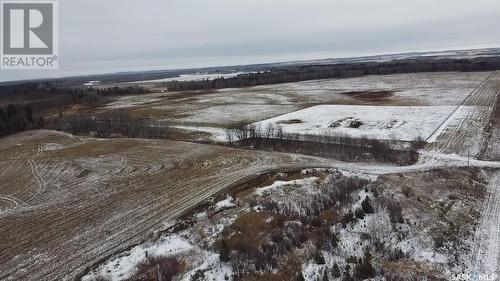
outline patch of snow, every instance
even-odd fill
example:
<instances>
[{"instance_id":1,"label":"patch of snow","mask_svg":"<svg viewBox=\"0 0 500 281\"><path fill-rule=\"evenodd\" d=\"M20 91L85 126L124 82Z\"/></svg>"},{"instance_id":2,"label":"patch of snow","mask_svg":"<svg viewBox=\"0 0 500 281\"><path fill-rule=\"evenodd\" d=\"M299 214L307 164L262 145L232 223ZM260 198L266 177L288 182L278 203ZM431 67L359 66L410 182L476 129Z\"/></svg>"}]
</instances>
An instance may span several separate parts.
<instances>
[{"instance_id":1,"label":"patch of snow","mask_svg":"<svg viewBox=\"0 0 500 281\"><path fill-rule=\"evenodd\" d=\"M350 170L352 171L346 170L339 170L341 169L337 170L344 176L349 177L355 177L367 180L374 182L377 180L378 176L378 175L369 174L361 172Z\"/></svg>"},{"instance_id":2,"label":"patch of snow","mask_svg":"<svg viewBox=\"0 0 500 281\"><path fill-rule=\"evenodd\" d=\"M91 87L97 85L98 85L102 82L98 81L89 81L85 83L84 82L83 86Z\"/></svg>"},{"instance_id":3,"label":"patch of snow","mask_svg":"<svg viewBox=\"0 0 500 281\"><path fill-rule=\"evenodd\" d=\"M212 281L228 281L233 280L232 277L233 273L230 264L220 262L219 254L215 254L207 251L204 251L200 253L202 259L201 264L197 266L193 269L184 275L181 281L189 281L193 280L193 276L199 271L203 272L204 276L203 280Z\"/></svg>"},{"instance_id":4,"label":"patch of snow","mask_svg":"<svg viewBox=\"0 0 500 281\"><path fill-rule=\"evenodd\" d=\"M325 266L312 263L307 263L302 266L302 273L305 280L322 280L323 275L325 270Z\"/></svg>"},{"instance_id":5,"label":"patch of snow","mask_svg":"<svg viewBox=\"0 0 500 281\"><path fill-rule=\"evenodd\" d=\"M207 211L203 211L203 212L198 213L195 215L196 219L201 220L201 219L205 219L209 216L208 215Z\"/></svg>"},{"instance_id":6,"label":"patch of snow","mask_svg":"<svg viewBox=\"0 0 500 281\"><path fill-rule=\"evenodd\" d=\"M262 195L273 191L276 189L281 188L287 186L299 186L304 187L312 185L316 181L318 180L318 177L311 177L307 178L288 181L276 181L272 184L268 186L259 188L253 193L257 195Z\"/></svg>"},{"instance_id":7,"label":"patch of snow","mask_svg":"<svg viewBox=\"0 0 500 281\"><path fill-rule=\"evenodd\" d=\"M429 249L419 249L417 252L416 250L414 256L413 254L413 259L418 262L429 263L438 263L445 264L448 260L448 258L445 254L439 253L433 250ZM401 249L404 251L404 248Z\"/></svg>"},{"instance_id":8,"label":"patch of snow","mask_svg":"<svg viewBox=\"0 0 500 281\"><path fill-rule=\"evenodd\" d=\"M215 210L217 212L221 210L232 208L236 206L234 197L228 196L226 199L216 203Z\"/></svg>"},{"instance_id":9,"label":"patch of snow","mask_svg":"<svg viewBox=\"0 0 500 281\"><path fill-rule=\"evenodd\" d=\"M360 237L359 230L357 232L355 226L351 226L347 225L346 229L340 229L339 234L339 238L338 249L341 254L339 255L347 257L352 256L359 258L362 257L364 253L363 250L363 241Z\"/></svg>"},{"instance_id":10,"label":"patch of snow","mask_svg":"<svg viewBox=\"0 0 500 281\"><path fill-rule=\"evenodd\" d=\"M305 175L317 172L327 172L328 170L329 169L321 168L314 168L310 169L305 169L301 170L301 175Z\"/></svg>"},{"instance_id":11,"label":"patch of snow","mask_svg":"<svg viewBox=\"0 0 500 281\"><path fill-rule=\"evenodd\" d=\"M42 151L52 151L64 149L66 147L62 144L54 143L47 143L43 145L42 146Z\"/></svg>"},{"instance_id":12,"label":"patch of snow","mask_svg":"<svg viewBox=\"0 0 500 281\"><path fill-rule=\"evenodd\" d=\"M286 173L277 173L276 176L280 178L286 178L287 177Z\"/></svg>"},{"instance_id":13,"label":"patch of snow","mask_svg":"<svg viewBox=\"0 0 500 281\"><path fill-rule=\"evenodd\" d=\"M207 127L201 126L203 127L195 126L173 125L172 128L175 128L192 132L198 132L207 133L211 135L211 140L215 142L224 143L228 142L228 133L226 129L213 127Z\"/></svg>"},{"instance_id":14,"label":"patch of snow","mask_svg":"<svg viewBox=\"0 0 500 281\"><path fill-rule=\"evenodd\" d=\"M162 230L166 230L171 228L175 226L175 225L179 223L177 220L170 220L163 223L163 227Z\"/></svg>"},{"instance_id":15,"label":"patch of snow","mask_svg":"<svg viewBox=\"0 0 500 281\"><path fill-rule=\"evenodd\" d=\"M478 167L500 168L500 161L485 161L474 159L471 153L470 157L453 154L448 154L434 151L420 150L419 153L421 156L422 160L419 160L419 162L424 163L424 162L430 164L430 166L436 166L440 165L444 166L457 167L469 166Z\"/></svg>"},{"instance_id":16,"label":"patch of snow","mask_svg":"<svg viewBox=\"0 0 500 281\"><path fill-rule=\"evenodd\" d=\"M188 241L177 235L173 235L171 236L163 237L158 241L154 243L144 244L135 247L121 255L115 257L98 267L98 268L82 278L83 281L89 281L93 280L93 277L99 275L108 277L115 281L124 280L131 277L136 271L137 265L145 259L146 255L153 256L172 255L177 254L191 250L194 247Z\"/></svg>"},{"instance_id":17,"label":"patch of snow","mask_svg":"<svg viewBox=\"0 0 500 281\"><path fill-rule=\"evenodd\" d=\"M229 264L225 263L220 263L215 266L209 267L209 270L205 272L205 280L216 281L230 281L234 279L232 277L233 273L232 267ZM218 259L218 254L217 257Z\"/></svg>"},{"instance_id":18,"label":"patch of snow","mask_svg":"<svg viewBox=\"0 0 500 281\"><path fill-rule=\"evenodd\" d=\"M179 76L175 77L171 77L159 79L149 80L136 81L127 83L128 84L132 84L153 83L157 83L177 81L194 81L213 80L219 78L230 78L238 76L247 72L235 72L233 73L203 73L187 74L183 74Z\"/></svg>"},{"instance_id":19,"label":"patch of snow","mask_svg":"<svg viewBox=\"0 0 500 281\"><path fill-rule=\"evenodd\" d=\"M364 106L342 105L318 105L262 121L252 124L263 130L270 126L281 127L284 133L303 135L331 135L348 136L358 138L367 137L373 139L393 139L405 141L412 141L420 137L424 139L430 136L441 123L444 122L455 108L452 106ZM286 124L288 120L301 120L302 123Z\"/></svg>"}]
</instances>

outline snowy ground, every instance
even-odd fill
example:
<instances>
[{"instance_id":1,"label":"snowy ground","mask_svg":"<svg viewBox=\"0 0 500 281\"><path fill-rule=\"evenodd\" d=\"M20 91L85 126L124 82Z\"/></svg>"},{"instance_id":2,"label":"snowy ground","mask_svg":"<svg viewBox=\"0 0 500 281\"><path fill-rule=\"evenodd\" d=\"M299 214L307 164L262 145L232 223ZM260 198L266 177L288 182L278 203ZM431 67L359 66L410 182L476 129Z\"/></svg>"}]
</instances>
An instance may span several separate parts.
<instances>
[{"instance_id":1,"label":"snowy ground","mask_svg":"<svg viewBox=\"0 0 500 281\"><path fill-rule=\"evenodd\" d=\"M308 157L243 150L181 142L127 139L101 139L78 137L54 131L29 131L0 139L0 225L0 280L72 280L86 268L98 260L120 250L142 242L154 231L163 229L164 222L177 218L184 212L231 185L269 170L297 167L305 168L329 165L329 161ZM48 229L47 225L58 225Z\"/></svg>"},{"instance_id":2,"label":"snowy ground","mask_svg":"<svg viewBox=\"0 0 500 281\"><path fill-rule=\"evenodd\" d=\"M379 75L341 79L330 79L310 81L276 85L262 86L254 88L257 90L296 96L297 100L308 101L319 103L332 103L332 101L343 104L371 104L370 100L360 100L342 93L357 91L355 92L384 91L393 92L392 96L387 97L383 102L386 104L397 105L437 105L444 106L457 105L488 76L489 72L471 72L467 73L451 72L445 72L443 73L423 73L413 74Z\"/></svg>"},{"instance_id":3,"label":"snowy ground","mask_svg":"<svg viewBox=\"0 0 500 281\"><path fill-rule=\"evenodd\" d=\"M288 181L276 181L272 184L268 186L262 187L257 189L255 192L256 195L263 195L263 194L275 192L276 190L277 189L288 186L309 186L313 185L315 181L319 180L319 178L315 177L311 177L307 178Z\"/></svg>"},{"instance_id":4,"label":"snowy ground","mask_svg":"<svg viewBox=\"0 0 500 281\"><path fill-rule=\"evenodd\" d=\"M183 238L177 235L170 236L166 236L153 243L148 243L137 246L130 250L123 253L119 256L113 258L108 262L102 265L96 272L101 275L106 276L112 280L124 280L131 277L140 262L146 259L147 255L152 256L158 256L171 255L184 253L194 248L193 246ZM82 281L92 281L94 276L93 271L82 279Z\"/></svg>"},{"instance_id":5,"label":"snowy ground","mask_svg":"<svg viewBox=\"0 0 500 281\"><path fill-rule=\"evenodd\" d=\"M111 103L106 106L108 109L123 109L132 107L141 106L152 103L161 101L161 94L155 93L156 94L151 94L135 96L127 96L121 97L115 101Z\"/></svg>"},{"instance_id":6,"label":"snowy ground","mask_svg":"<svg viewBox=\"0 0 500 281\"><path fill-rule=\"evenodd\" d=\"M207 249L207 244L211 243L220 236L222 230L226 228L236 219L238 215L249 210L248 202L249 198L237 200L229 195L227 198L215 202L204 210L193 215L192 226L177 233L167 233L156 240L140 244L109 259L92 270L82 278L82 281L93 281L95 277L100 276L116 281L129 280L137 270L137 266L149 256L173 256L187 262L189 268L176 280L187 281L192 280L192 276L198 271L203 271L204 279L212 281L233 280L233 271L229 263L221 262L219 258L219 254ZM320 179L314 176L308 177L308 173L328 172L328 169L304 169L302 173L303 178L289 181L281 180L275 181L271 185L255 188L253 193L248 195L256 197L280 194L279 196L287 196L287 190L297 190L311 194L316 194L320 191L317 186ZM277 173L278 177L286 177L285 173Z\"/></svg>"},{"instance_id":7,"label":"snowy ground","mask_svg":"<svg viewBox=\"0 0 500 281\"><path fill-rule=\"evenodd\" d=\"M243 123L252 123L320 104L399 106L458 106L468 94L476 88L488 76L488 72L472 72L468 73L448 72L446 73L427 73L375 76L341 79L329 79L253 87L191 92L172 92L126 97L117 97L114 103L109 104L107 110L126 109L132 116L154 120L162 120L171 124L189 126L218 127L225 128ZM381 98L374 97L369 94L380 91L388 92ZM352 92L364 93L362 96L351 95Z\"/></svg>"},{"instance_id":8,"label":"snowy ground","mask_svg":"<svg viewBox=\"0 0 500 281\"><path fill-rule=\"evenodd\" d=\"M213 127L195 126L189 126L175 125L170 127L183 130L190 132L197 133L206 133L210 135L210 140L216 143L223 143L228 142L228 132L226 129Z\"/></svg>"},{"instance_id":9,"label":"snowy ground","mask_svg":"<svg viewBox=\"0 0 500 281\"><path fill-rule=\"evenodd\" d=\"M75 138L45 131L32 131L0 140L0 163L4 168L0 170L0 233L8 233L0 242L0 279L24 280L31 278L39 280L70 279L94 262L119 249L140 243L154 230L160 228L163 222L178 217L183 211L202 202L209 196L234 183L271 169L276 170L294 167L339 167L354 172L364 171L373 174L384 174L428 170L438 167L466 167L469 160L461 156L430 152L429 161L406 167L345 163L311 157L242 151L186 143L139 140L104 140ZM457 105L488 74L484 73L446 73L378 76L349 79L335 79L258 87L247 89L230 89L187 96L183 94L147 95L122 98L109 109L126 109L147 118L153 109L165 114L168 121L181 125L206 125L199 131L215 132L221 139L223 134L214 125L223 126L243 121L255 122L316 104L336 102L347 104L372 104L372 101L360 101L341 93L347 91L390 90L395 93L383 103L401 106L391 108L394 112L370 112L366 130L379 137L395 136L410 140L435 128L450 111L450 105ZM337 121L339 130L352 130L344 126L349 122L341 119L357 113L352 106L339 106L351 110L334 112L333 116L344 116L329 124L324 116L317 114L319 126L303 130L331 130L328 126ZM453 129L442 138L435 137L441 144L457 139L456 132L473 128L475 123L462 122L453 117L447 125ZM470 160L471 166L499 168L500 163ZM495 259L496 243L485 251L483 264ZM490 245L486 241L499 236L494 227L487 230L490 234L479 244ZM495 85L488 84L485 93L490 96ZM466 111L466 119L471 119L478 111ZM391 115L403 117L395 122L386 116ZM498 218L493 217L483 225L492 225ZM230 206L232 201L224 201L220 207ZM47 223L56 223L59 227L47 228ZM413 124L424 119L425 127ZM207 254L207 262L213 258L213 254ZM466 109L478 104L464 104ZM360 114L353 116L361 119L366 117ZM304 124L283 124L292 127ZM152 117L165 118L159 114Z\"/></svg>"},{"instance_id":10,"label":"snowy ground","mask_svg":"<svg viewBox=\"0 0 500 281\"><path fill-rule=\"evenodd\" d=\"M481 220L479 226L476 231L476 237L474 243L475 248L472 250L474 251L471 271L481 274L495 274L500 277L500 203L500 172L496 172L489 183L486 198L481 209Z\"/></svg>"},{"instance_id":11,"label":"snowy ground","mask_svg":"<svg viewBox=\"0 0 500 281\"><path fill-rule=\"evenodd\" d=\"M137 273L138 265L148 257L165 256L171 256L186 261L187 267L181 278L175 280L188 281L192 280L193 276L199 271L204 271L205 280L215 281L232 280L232 270L229 264L221 262L218 254L204 248L197 237L192 231L191 227L176 233L169 233L162 235L159 239L140 244L109 259L83 276L82 281L92 281L97 277L104 277L108 280L116 281L129 280ZM227 215L218 220L209 221L209 217L215 216L222 211L226 211L236 207L235 199L231 197L227 198L216 203L205 210L194 215L194 217L199 224L204 224L205 230L209 237L214 237L233 221ZM179 221L174 221L169 226L174 227ZM210 224L215 221L219 224Z\"/></svg>"},{"instance_id":12,"label":"snowy ground","mask_svg":"<svg viewBox=\"0 0 500 281\"><path fill-rule=\"evenodd\" d=\"M188 74L184 74L177 77L172 77L160 79L140 81L136 81L127 83L128 84L133 84L154 83L158 83L176 81L192 81L213 80L219 78L229 78L237 76L241 74L245 74L245 72L235 72L233 73L215 73L207 74L209 73Z\"/></svg>"},{"instance_id":13,"label":"snowy ground","mask_svg":"<svg viewBox=\"0 0 500 281\"><path fill-rule=\"evenodd\" d=\"M392 138L404 140L412 140L418 137L429 138L429 142L436 142L443 147L451 147L460 140L460 151L480 142L485 118L491 114L491 108L487 105L497 92L495 85L486 81L471 96L471 101L457 108L453 106L394 106L390 107L331 105L317 106L294 112L257 123L264 127L270 123L282 126L285 132L305 134L320 134L335 131L357 137L366 136L377 138ZM482 219L476 235L472 266L475 272L489 274L498 272L499 257L498 234L498 193L496 189L499 184L497 175L490 183L487 199L482 208ZM358 171L364 170L374 174L410 171L423 171L445 166L454 167L472 166L483 167L499 167L500 163L480 161L453 154L442 154L448 150L439 149L435 151L422 151L424 156L418 164L411 167L358 167ZM423 240L416 235L402 242L393 242L398 248L411 255L415 261L425 263L446 264L449 257L432 250L432 242L427 238ZM360 255L354 247L356 243L361 243L356 234L368 231L376 225L381 226L381 221L385 221L388 229L387 215L380 217L374 216L365 219L360 225L354 225L347 231L341 231L341 237L344 237L341 247L346 249L346 254L353 253ZM301 186L310 185L317 178L311 177L304 180L280 181L256 190L254 194L258 196L271 193L280 193L283 186L297 185ZM230 268L217 261L217 256L213 253L207 252L202 255L205 261L198 268L208 268L207 275L213 274L214 269L220 269L226 275L231 273ZM303 267L304 277L319 277L324 271L323 267L307 262ZM216 210L234 207L235 203L231 197L216 204ZM391 240L399 241L399 237L388 234L385 238ZM336 257L326 255L327 264ZM123 262L129 269L134 267L129 263ZM478 137L472 145L470 141L473 137ZM469 132L464 141L463 132ZM207 132L214 131L214 128L208 128ZM358 124L359 128L350 128L354 125ZM337 165L348 167L348 163Z\"/></svg>"},{"instance_id":14,"label":"snowy ground","mask_svg":"<svg viewBox=\"0 0 500 281\"><path fill-rule=\"evenodd\" d=\"M27 280L28 276L38 280L53 280L63 276L62 280L69 280L96 261L118 250L139 243L152 232L162 227L164 222L176 218L185 210L197 205L213 194L233 184L270 170L286 170L311 167L337 167L352 173L366 172L372 175L432 170L437 167L467 167L467 159L459 156L446 158L442 155L434 153L430 162L404 167L358 163L348 163L312 157L230 149L180 142L83 138L52 131L30 131L2 139L0 143L1 158L0 181L0 233L8 233L0 241L0 279L15 280ZM471 160L470 166L500 168L500 163ZM57 223L59 227L47 228L47 223ZM36 195L31 203L25 203Z\"/></svg>"},{"instance_id":15,"label":"snowy ground","mask_svg":"<svg viewBox=\"0 0 500 281\"><path fill-rule=\"evenodd\" d=\"M223 126L230 124L234 124L238 122L244 123L250 123L254 120L258 120L267 118L295 110L297 106L291 105L277 105L255 104L241 104L239 105L220 105L205 107L192 113L191 116L182 118L179 120L183 123L197 123L213 125L219 124Z\"/></svg>"},{"instance_id":16,"label":"snowy ground","mask_svg":"<svg viewBox=\"0 0 500 281\"><path fill-rule=\"evenodd\" d=\"M414 198L403 195L400 188L391 185L396 182L384 177L380 186L383 193L375 196L371 188L361 188L353 193L352 201L339 211L352 210L361 206L361 202L367 197L374 201L375 213L369 214L344 226L338 223L331 226L332 231L338 233L338 246L332 251L325 250L321 251L325 261L323 265L309 259L302 260L302 274L306 280L322 280L334 265L344 270L349 262L347 258L363 258L365 249L371 249L377 258L384 260L394 253L400 252L404 257L388 258L387 269L406 277L413 276L409 280L426 280L425 276L439 277L450 276L455 272L450 265L454 263L452 252L463 248L439 248L435 246L436 228L446 224L449 218L465 228L470 228L471 218L466 218L466 222L455 220L455 216L462 216L477 198L463 201L475 188L468 186L469 193L462 193L464 186L455 187L452 182L443 184L443 190L434 189L432 184L414 185L419 178L418 174L388 175L404 183L405 179L413 182ZM252 198L263 198L287 207L300 213L303 208L308 208L323 191L321 185L337 172L350 176L367 177L374 184L377 180L376 176L324 169L308 169L302 171L302 178L286 181L287 174L277 173L278 178L270 184L255 188L250 192L236 198L231 197L215 202L201 212L194 215L188 219L193 225L179 233L170 233L153 242L140 245L105 262L83 279L85 281L96 275L111 277L111 280L125 280L135 272L138 264L147 252L151 255L159 254L176 257L187 262L190 266L176 280L189 281L196 272L203 271L205 278L200 280L233 280L231 263L220 262L218 254L213 251L210 245L241 215L250 212L268 212L262 203L250 208L248 202L254 202ZM479 252L476 269L478 273L494 273L497 267L498 257L498 212L497 199L486 201L483 213L492 212L481 221L477 245ZM382 201L408 202L403 204L404 222L394 222ZM443 202L450 206L445 217L434 211L440 209ZM490 183L490 191L493 196L498 197L494 190L498 184L498 173L496 180ZM383 241L383 249L379 252L373 249L373 241ZM270 216L264 221L268 224L272 223L274 217ZM450 199L450 193L461 199ZM427 177L441 178L430 173ZM316 173L327 173L326 178ZM461 269L464 264L454 264ZM467 235L459 239L469 239ZM449 204L449 200L457 201Z\"/></svg>"},{"instance_id":17,"label":"snowy ground","mask_svg":"<svg viewBox=\"0 0 500 281\"><path fill-rule=\"evenodd\" d=\"M493 72L473 91L462 101L461 105L456 108L449 117L433 134L429 139L431 144L427 146L427 149L446 153L457 154L464 156L478 156L485 143L484 141L488 134L487 129L490 123L496 102L496 98L500 93L500 72Z\"/></svg>"},{"instance_id":18,"label":"snowy ground","mask_svg":"<svg viewBox=\"0 0 500 281\"><path fill-rule=\"evenodd\" d=\"M456 108L449 106L428 106L426 107L414 106L403 107L399 106L360 106L338 105L319 105L280 116L253 124L262 129L264 129L271 125L275 127L280 126L285 133L308 135L344 135L358 138L365 137L376 139L393 139L407 141L412 141L418 138L426 139L450 114Z\"/></svg>"}]
</instances>

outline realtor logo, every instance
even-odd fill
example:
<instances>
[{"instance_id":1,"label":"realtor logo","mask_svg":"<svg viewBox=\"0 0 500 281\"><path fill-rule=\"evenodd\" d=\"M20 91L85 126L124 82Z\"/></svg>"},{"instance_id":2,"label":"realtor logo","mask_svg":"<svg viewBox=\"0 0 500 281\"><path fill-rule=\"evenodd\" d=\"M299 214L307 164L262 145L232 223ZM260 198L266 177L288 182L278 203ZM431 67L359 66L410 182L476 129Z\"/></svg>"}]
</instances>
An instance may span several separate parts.
<instances>
[{"instance_id":1,"label":"realtor logo","mask_svg":"<svg viewBox=\"0 0 500 281\"><path fill-rule=\"evenodd\" d=\"M1 39L2 37L0 68L5 69L58 69L58 3L53 1L2 1L1 4L2 25L1 30Z\"/></svg>"}]
</instances>

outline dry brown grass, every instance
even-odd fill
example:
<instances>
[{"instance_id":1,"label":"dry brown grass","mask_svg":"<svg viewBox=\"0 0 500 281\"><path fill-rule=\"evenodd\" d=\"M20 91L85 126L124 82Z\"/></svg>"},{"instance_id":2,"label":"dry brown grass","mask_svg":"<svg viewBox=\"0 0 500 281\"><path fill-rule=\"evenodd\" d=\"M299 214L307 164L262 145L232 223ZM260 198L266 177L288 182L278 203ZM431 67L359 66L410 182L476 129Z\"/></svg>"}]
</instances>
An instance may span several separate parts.
<instances>
[{"instance_id":1,"label":"dry brown grass","mask_svg":"<svg viewBox=\"0 0 500 281\"><path fill-rule=\"evenodd\" d=\"M235 222L231 225L231 229L235 234L229 237L228 243L230 247L238 247L242 243L251 246L259 247L264 240L264 239L268 238L269 233L281 229L285 221L285 217L281 215L269 213L260 213L250 212L244 214L237 218Z\"/></svg>"},{"instance_id":2,"label":"dry brown grass","mask_svg":"<svg viewBox=\"0 0 500 281\"><path fill-rule=\"evenodd\" d=\"M319 218L324 221L326 225L332 225L339 222L340 220L339 214L338 213L336 209L331 208L325 210L320 213Z\"/></svg>"}]
</instances>

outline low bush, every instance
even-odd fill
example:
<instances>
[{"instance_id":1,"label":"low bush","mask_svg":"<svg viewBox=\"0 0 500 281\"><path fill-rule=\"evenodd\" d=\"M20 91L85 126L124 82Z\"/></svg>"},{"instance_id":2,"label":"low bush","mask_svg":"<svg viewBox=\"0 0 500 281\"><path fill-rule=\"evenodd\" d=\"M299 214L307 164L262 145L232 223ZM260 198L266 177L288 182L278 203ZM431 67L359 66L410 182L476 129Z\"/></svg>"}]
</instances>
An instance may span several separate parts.
<instances>
[{"instance_id":1,"label":"low bush","mask_svg":"<svg viewBox=\"0 0 500 281\"><path fill-rule=\"evenodd\" d=\"M373 214L375 211L372 205L371 204L370 198L367 196L362 202L362 208L364 212L364 213L369 214Z\"/></svg>"},{"instance_id":2,"label":"low bush","mask_svg":"<svg viewBox=\"0 0 500 281\"><path fill-rule=\"evenodd\" d=\"M412 188L408 186L404 186L402 189L402 193L408 198L410 198L414 196L414 192Z\"/></svg>"},{"instance_id":3,"label":"low bush","mask_svg":"<svg viewBox=\"0 0 500 281\"><path fill-rule=\"evenodd\" d=\"M399 203L392 203L392 202L388 204L387 208L389 213L390 221L393 223L404 223L404 217L403 219L402 209Z\"/></svg>"},{"instance_id":4,"label":"low bush","mask_svg":"<svg viewBox=\"0 0 500 281\"><path fill-rule=\"evenodd\" d=\"M355 220L355 217L352 211L353 210L349 210L342 218L341 221L343 225L346 225L351 222Z\"/></svg>"},{"instance_id":5,"label":"low bush","mask_svg":"<svg viewBox=\"0 0 500 281\"><path fill-rule=\"evenodd\" d=\"M355 217L358 219L363 219L365 217L365 213L362 208L357 208L355 211Z\"/></svg>"},{"instance_id":6,"label":"low bush","mask_svg":"<svg viewBox=\"0 0 500 281\"><path fill-rule=\"evenodd\" d=\"M373 278L375 277L376 273L375 269L371 263L372 256L369 252L365 252L365 255L361 263L356 266L354 272L354 276L359 279L362 280Z\"/></svg>"},{"instance_id":7,"label":"low bush","mask_svg":"<svg viewBox=\"0 0 500 281\"><path fill-rule=\"evenodd\" d=\"M148 281L171 281L177 275L182 272L184 266L177 258L168 256L149 256L137 266L137 273L129 280Z\"/></svg>"}]
</instances>

